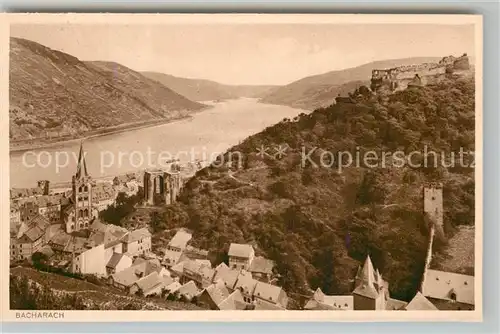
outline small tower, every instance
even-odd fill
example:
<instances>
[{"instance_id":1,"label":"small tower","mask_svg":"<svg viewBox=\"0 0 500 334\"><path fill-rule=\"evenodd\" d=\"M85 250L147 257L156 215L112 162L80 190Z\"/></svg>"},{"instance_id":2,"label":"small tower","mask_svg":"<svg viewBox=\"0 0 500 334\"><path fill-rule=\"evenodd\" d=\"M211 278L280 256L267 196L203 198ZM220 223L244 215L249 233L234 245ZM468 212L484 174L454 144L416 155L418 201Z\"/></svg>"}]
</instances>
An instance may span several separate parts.
<instances>
[{"instance_id":1,"label":"small tower","mask_svg":"<svg viewBox=\"0 0 500 334\"><path fill-rule=\"evenodd\" d=\"M88 175L83 146L81 143L76 173L72 178L72 185L74 209L74 215L72 218L74 221L74 228L68 230L77 231L77 230L88 228L90 223L94 217L93 216L92 189L93 183L91 177Z\"/></svg>"},{"instance_id":2,"label":"small tower","mask_svg":"<svg viewBox=\"0 0 500 334\"><path fill-rule=\"evenodd\" d=\"M356 286L353 292L354 310L385 310L385 292L380 287L383 283L379 273L376 275L373 265L369 256L368 255L361 270L359 270L355 281Z\"/></svg>"},{"instance_id":3,"label":"small tower","mask_svg":"<svg viewBox=\"0 0 500 334\"><path fill-rule=\"evenodd\" d=\"M436 229L439 233L443 233L443 204L442 183L432 183L424 186L424 213L428 215L434 225Z\"/></svg>"},{"instance_id":4,"label":"small tower","mask_svg":"<svg viewBox=\"0 0 500 334\"><path fill-rule=\"evenodd\" d=\"M42 190L42 194L45 195L49 195L49 186L50 182L47 180L40 180L37 182L38 188L40 188Z\"/></svg>"}]
</instances>

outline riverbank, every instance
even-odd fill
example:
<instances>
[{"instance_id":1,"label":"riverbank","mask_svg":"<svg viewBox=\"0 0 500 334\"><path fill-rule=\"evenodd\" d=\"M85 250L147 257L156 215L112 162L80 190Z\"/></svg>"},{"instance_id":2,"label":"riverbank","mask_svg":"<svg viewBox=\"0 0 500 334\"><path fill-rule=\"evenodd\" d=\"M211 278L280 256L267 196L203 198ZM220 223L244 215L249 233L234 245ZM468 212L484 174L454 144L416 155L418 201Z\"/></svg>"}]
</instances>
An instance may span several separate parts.
<instances>
[{"instance_id":1,"label":"riverbank","mask_svg":"<svg viewBox=\"0 0 500 334\"><path fill-rule=\"evenodd\" d=\"M57 146L87 139L116 134L132 130L136 130L151 127L167 124L193 118L193 115L214 108L210 105L206 105L208 106L198 111L192 112L186 115L168 119L158 119L141 122L129 123L107 128L93 130L77 136L67 137L60 137L49 139L35 138L37 139L28 139L14 142L10 142L10 153L14 153L16 152L21 153L26 151L43 149L44 148L52 148Z\"/></svg>"}]
</instances>

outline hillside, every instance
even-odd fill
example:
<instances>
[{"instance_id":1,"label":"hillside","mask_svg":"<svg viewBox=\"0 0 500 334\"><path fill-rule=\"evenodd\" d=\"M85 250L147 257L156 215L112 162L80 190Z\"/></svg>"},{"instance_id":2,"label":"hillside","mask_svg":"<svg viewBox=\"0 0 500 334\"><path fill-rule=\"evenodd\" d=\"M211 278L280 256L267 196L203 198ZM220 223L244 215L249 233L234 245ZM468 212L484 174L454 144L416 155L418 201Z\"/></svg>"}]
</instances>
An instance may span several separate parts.
<instances>
[{"instance_id":1,"label":"hillside","mask_svg":"<svg viewBox=\"0 0 500 334\"><path fill-rule=\"evenodd\" d=\"M135 124L153 121L164 121L186 115L190 112L203 109L204 105L191 101L167 88L157 82L118 64L89 63L83 62L72 56L49 48L34 42L18 38L10 38L10 81L9 86L10 110L10 134L11 142L31 138L64 137L79 137L91 131L129 124Z\"/></svg>"},{"instance_id":2,"label":"hillside","mask_svg":"<svg viewBox=\"0 0 500 334\"><path fill-rule=\"evenodd\" d=\"M150 79L155 80L188 98L194 101L203 101L220 100L235 99L241 97L259 98L273 89L277 88L276 86L256 85L227 85L208 80L183 78L156 72L143 72L142 74Z\"/></svg>"},{"instance_id":3,"label":"hillside","mask_svg":"<svg viewBox=\"0 0 500 334\"><path fill-rule=\"evenodd\" d=\"M215 264L224 260L230 242L253 243L257 253L275 260L280 277L279 284L291 293L307 294L319 286L327 294L350 294L357 269L368 253L389 284L393 298L408 300L414 296L423 271L428 235L428 221L423 214L422 186L425 182L438 181L443 183L446 234L452 236L457 225L474 224L474 178L473 167L423 167L422 157L412 160L413 166L395 164L397 152L408 155L412 151L458 152L461 146L466 152L474 149L474 80L451 77L436 85L409 89L383 97L373 95L365 88L351 94L357 98L356 103L341 103L271 126L229 150L223 157L228 162L231 152L242 152L241 169L234 160L230 168L211 166L201 170L185 185L178 203L166 207L164 218L166 230L183 225L194 231L193 240L196 246L211 250ZM373 150L380 157L383 151L396 154L393 159L378 161L378 168L368 168L373 161L339 169L339 160L344 164L349 160L336 158L332 163L328 153L349 152L354 156ZM289 145L284 157L259 156L255 148L268 147L268 154L275 153L277 145ZM437 251L443 246L444 239L435 243ZM310 156L312 161L303 158L316 148Z\"/></svg>"},{"instance_id":4,"label":"hillside","mask_svg":"<svg viewBox=\"0 0 500 334\"><path fill-rule=\"evenodd\" d=\"M201 308L193 304L167 300L157 297L140 297L133 295L128 295L117 289L104 284L97 280L93 283L87 281L35 270L31 268L21 267L11 268L10 277L10 309L51 310L165 310L200 310Z\"/></svg>"},{"instance_id":5,"label":"hillside","mask_svg":"<svg viewBox=\"0 0 500 334\"><path fill-rule=\"evenodd\" d=\"M311 110L331 105L339 94L342 96L362 85L369 85L369 80L373 69L382 69L414 64L439 61L441 58L431 57L417 57L411 58L376 61L356 67L335 71L328 72L323 74L307 77L278 88L263 97L262 102L274 104L279 104L304 109Z\"/></svg>"}]
</instances>

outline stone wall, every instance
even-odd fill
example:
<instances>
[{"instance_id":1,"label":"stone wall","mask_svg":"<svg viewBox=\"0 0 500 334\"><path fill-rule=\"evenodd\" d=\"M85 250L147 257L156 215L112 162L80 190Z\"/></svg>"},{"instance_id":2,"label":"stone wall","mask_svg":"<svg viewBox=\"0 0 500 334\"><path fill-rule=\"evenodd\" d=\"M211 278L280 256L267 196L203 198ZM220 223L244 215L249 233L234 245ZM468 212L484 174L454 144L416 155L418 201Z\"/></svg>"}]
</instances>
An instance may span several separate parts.
<instances>
[{"instance_id":1,"label":"stone wall","mask_svg":"<svg viewBox=\"0 0 500 334\"><path fill-rule=\"evenodd\" d=\"M424 86L429 84L433 84L440 81L444 77L446 73L452 73L456 71L466 71L470 69L469 60L467 54L457 58L453 56L444 57L437 63L427 63L408 65L387 69L374 69L372 72L371 87L372 91L379 91L382 89L387 89L391 91L405 90L408 86Z\"/></svg>"}]
</instances>

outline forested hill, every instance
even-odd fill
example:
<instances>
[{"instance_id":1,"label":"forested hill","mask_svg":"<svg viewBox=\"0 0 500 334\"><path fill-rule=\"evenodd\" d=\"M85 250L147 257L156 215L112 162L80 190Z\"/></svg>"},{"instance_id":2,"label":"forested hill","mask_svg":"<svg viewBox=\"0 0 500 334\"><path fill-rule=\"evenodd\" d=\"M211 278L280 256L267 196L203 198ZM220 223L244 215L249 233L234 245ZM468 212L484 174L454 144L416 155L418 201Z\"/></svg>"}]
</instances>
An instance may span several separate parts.
<instances>
[{"instance_id":1,"label":"forested hill","mask_svg":"<svg viewBox=\"0 0 500 334\"><path fill-rule=\"evenodd\" d=\"M364 165L347 167L339 172L337 160L331 167L315 168L310 161L302 168L302 157L316 147L310 159L318 165L323 151L361 153L372 150L378 153L402 151L408 154L414 151L456 152L474 150L474 79L452 77L435 86L412 88L386 96L375 96L365 87L352 94L354 103L339 103L290 120L286 119L247 139L224 154L226 162L232 152L234 162L232 168L211 166L200 171L187 184L178 203L167 207L165 215L166 228L186 226L194 231L193 241L217 255L216 261L223 261L230 242L252 243L258 252L276 261L281 284L287 291L306 294L319 286L327 294L347 294L352 292L353 278L359 265L369 253L375 265L390 284L391 295L396 298L408 300L414 296L423 271L429 221L423 216L422 184L436 180L444 184L445 231L449 238L458 224L474 224L474 187L473 168L457 167L415 167L419 160L412 160L413 167L386 162L386 168L368 168ZM260 157L258 149L267 147L269 155L275 153L277 145L289 145L283 157ZM237 168L236 150L243 154L242 168ZM324 162L328 163L328 155L323 154Z\"/></svg>"}]
</instances>

